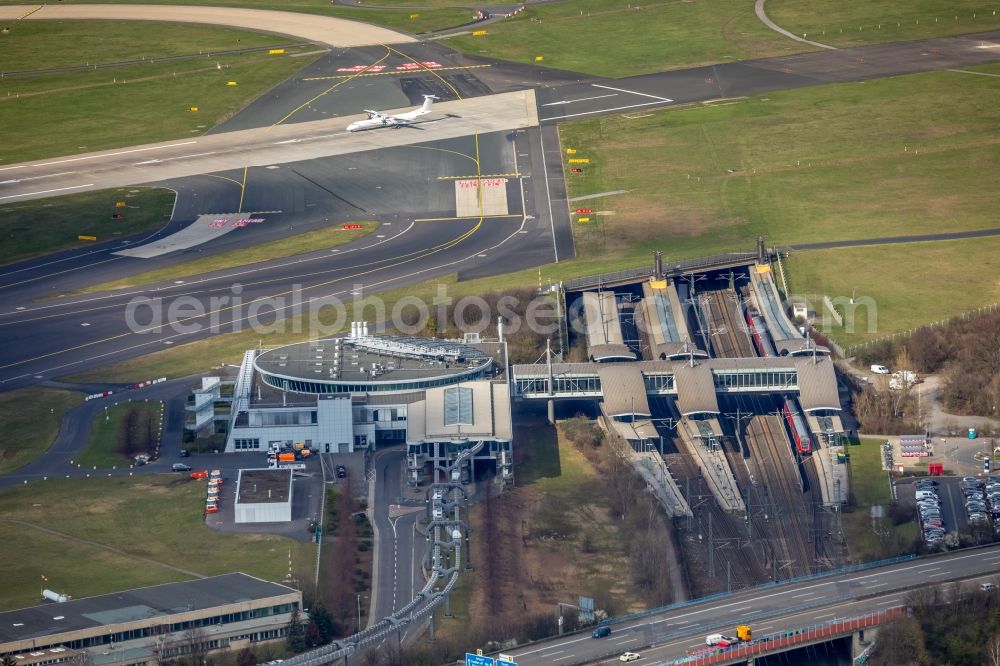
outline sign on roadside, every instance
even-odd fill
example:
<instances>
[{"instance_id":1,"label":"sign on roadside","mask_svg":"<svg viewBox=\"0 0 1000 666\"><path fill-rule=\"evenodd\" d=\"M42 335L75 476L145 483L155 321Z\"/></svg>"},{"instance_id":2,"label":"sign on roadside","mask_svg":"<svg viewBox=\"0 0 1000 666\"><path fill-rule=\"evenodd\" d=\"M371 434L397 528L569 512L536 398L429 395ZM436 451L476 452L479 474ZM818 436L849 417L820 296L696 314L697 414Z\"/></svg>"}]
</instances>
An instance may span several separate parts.
<instances>
[{"instance_id":1,"label":"sign on roadside","mask_svg":"<svg viewBox=\"0 0 1000 666\"><path fill-rule=\"evenodd\" d=\"M465 658L465 666L496 666L496 663L494 659L488 656L466 653Z\"/></svg>"},{"instance_id":2,"label":"sign on roadside","mask_svg":"<svg viewBox=\"0 0 1000 666\"><path fill-rule=\"evenodd\" d=\"M589 158L570 158L567 163L576 164L585 164L589 163Z\"/></svg>"}]
</instances>

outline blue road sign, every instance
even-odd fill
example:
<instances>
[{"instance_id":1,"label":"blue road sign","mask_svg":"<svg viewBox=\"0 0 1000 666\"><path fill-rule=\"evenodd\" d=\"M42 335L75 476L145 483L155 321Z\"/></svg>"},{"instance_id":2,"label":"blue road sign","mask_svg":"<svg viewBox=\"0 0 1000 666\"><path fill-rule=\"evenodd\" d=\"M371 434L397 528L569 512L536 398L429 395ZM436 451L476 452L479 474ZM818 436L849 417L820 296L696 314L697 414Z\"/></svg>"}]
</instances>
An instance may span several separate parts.
<instances>
[{"instance_id":1,"label":"blue road sign","mask_svg":"<svg viewBox=\"0 0 1000 666\"><path fill-rule=\"evenodd\" d=\"M466 653L465 658L465 666L495 666L496 664L495 660L491 657L472 654L470 653Z\"/></svg>"}]
</instances>

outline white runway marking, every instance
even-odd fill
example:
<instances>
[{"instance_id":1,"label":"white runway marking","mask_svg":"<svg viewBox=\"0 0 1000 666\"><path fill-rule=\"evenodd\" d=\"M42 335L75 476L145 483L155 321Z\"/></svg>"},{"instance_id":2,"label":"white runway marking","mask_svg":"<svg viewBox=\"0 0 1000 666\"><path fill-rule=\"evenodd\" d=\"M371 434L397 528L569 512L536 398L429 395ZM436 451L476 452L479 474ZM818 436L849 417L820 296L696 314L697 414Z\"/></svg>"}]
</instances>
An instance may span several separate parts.
<instances>
[{"instance_id":1,"label":"white runway marking","mask_svg":"<svg viewBox=\"0 0 1000 666\"><path fill-rule=\"evenodd\" d=\"M629 90L616 88L598 84L591 84L595 87L605 89L647 97L659 100L665 102L671 102L674 100L664 97L645 93Z\"/></svg>"},{"instance_id":2,"label":"white runway marking","mask_svg":"<svg viewBox=\"0 0 1000 666\"><path fill-rule=\"evenodd\" d=\"M170 148L197 143L197 141L190 141L160 146L152 146L109 153L103 153L42 163L33 163L17 165L5 167L0 167L0 171L4 171L12 169L18 169L30 167L38 167L79 161L91 159L96 159L139 152L153 150Z\"/></svg>"},{"instance_id":3,"label":"white runway marking","mask_svg":"<svg viewBox=\"0 0 1000 666\"><path fill-rule=\"evenodd\" d=\"M90 184L80 185L33 192L29 192L12 195L2 196L0 200L10 199L28 196L38 195L83 188L91 187L95 185L92 183Z\"/></svg>"},{"instance_id":4,"label":"white runway marking","mask_svg":"<svg viewBox=\"0 0 1000 666\"><path fill-rule=\"evenodd\" d=\"M566 104L610 97L617 96L618 93L613 93L609 94L589 97L570 100L565 100L543 104L540 106L554 106L562 104Z\"/></svg>"}]
</instances>

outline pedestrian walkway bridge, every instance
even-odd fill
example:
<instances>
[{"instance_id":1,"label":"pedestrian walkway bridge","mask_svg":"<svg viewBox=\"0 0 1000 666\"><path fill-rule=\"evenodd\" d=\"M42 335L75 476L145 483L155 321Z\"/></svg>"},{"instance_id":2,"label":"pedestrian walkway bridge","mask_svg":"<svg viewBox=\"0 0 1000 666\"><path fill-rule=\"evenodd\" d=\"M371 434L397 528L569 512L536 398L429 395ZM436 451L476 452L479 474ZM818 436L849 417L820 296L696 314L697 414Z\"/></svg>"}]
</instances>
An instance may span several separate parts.
<instances>
[{"instance_id":1,"label":"pedestrian walkway bridge","mask_svg":"<svg viewBox=\"0 0 1000 666\"><path fill-rule=\"evenodd\" d=\"M718 394L796 394L805 412L824 410L840 411L840 405L833 363L827 356L805 357L721 359L700 359L693 361L644 361L606 364L566 363L515 365L512 371L513 396L520 399L602 399L615 403L609 413L619 418L626 416L640 418L650 416L646 395L675 395L678 409L682 416L720 414Z\"/></svg>"}]
</instances>

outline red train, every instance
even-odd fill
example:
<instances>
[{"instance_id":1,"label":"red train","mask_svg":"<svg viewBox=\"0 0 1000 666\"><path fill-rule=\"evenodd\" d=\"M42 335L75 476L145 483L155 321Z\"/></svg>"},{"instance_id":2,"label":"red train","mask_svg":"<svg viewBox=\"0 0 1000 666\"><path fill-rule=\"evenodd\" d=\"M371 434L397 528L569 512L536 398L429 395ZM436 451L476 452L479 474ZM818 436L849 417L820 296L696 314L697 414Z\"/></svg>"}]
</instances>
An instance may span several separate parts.
<instances>
[{"instance_id":1,"label":"red train","mask_svg":"<svg viewBox=\"0 0 1000 666\"><path fill-rule=\"evenodd\" d=\"M746 318L751 336L757 351L760 357L773 357L777 356L776 349L762 317L754 311L748 308L746 312Z\"/></svg>"},{"instance_id":2,"label":"red train","mask_svg":"<svg viewBox=\"0 0 1000 666\"><path fill-rule=\"evenodd\" d=\"M791 400L786 398L783 405L783 410L786 422L798 452L803 455L811 453L811 437L807 426L805 420L801 414L795 407L798 407Z\"/></svg>"}]
</instances>

